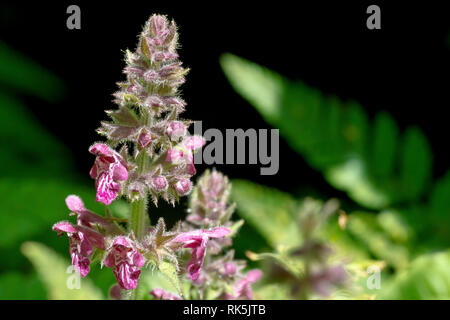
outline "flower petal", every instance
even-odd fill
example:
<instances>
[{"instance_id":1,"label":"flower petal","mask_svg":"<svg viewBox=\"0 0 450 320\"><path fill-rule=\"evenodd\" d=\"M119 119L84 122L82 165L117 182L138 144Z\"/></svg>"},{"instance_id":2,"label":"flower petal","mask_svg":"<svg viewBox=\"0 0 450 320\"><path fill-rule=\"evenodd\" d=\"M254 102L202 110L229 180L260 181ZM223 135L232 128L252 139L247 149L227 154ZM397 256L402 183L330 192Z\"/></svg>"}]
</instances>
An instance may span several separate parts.
<instances>
[{"instance_id":1,"label":"flower petal","mask_svg":"<svg viewBox=\"0 0 450 320\"><path fill-rule=\"evenodd\" d=\"M86 209L83 202L80 197L79 197L75 195L69 195L65 200L66 204L69 209L70 210L76 213L80 213L81 212L86 211Z\"/></svg>"},{"instance_id":2,"label":"flower petal","mask_svg":"<svg viewBox=\"0 0 450 320\"><path fill-rule=\"evenodd\" d=\"M123 181L127 180L128 176L128 172L124 165L122 165L119 161L111 165L111 173L113 180L122 181Z\"/></svg>"},{"instance_id":3,"label":"flower petal","mask_svg":"<svg viewBox=\"0 0 450 320\"><path fill-rule=\"evenodd\" d=\"M166 300L182 300L182 298L177 295L174 294L166 291L160 288L156 288L149 292L155 299Z\"/></svg>"},{"instance_id":4,"label":"flower petal","mask_svg":"<svg viewBox=\"0 0 450 320\"><path fill-rule=\"evenodd\" d=\"M52 230L57 231L59 236L62 232L70 233L74 233L77 232L77 229L70 223L66 221L62 221L60 222L55 224L52 228Z\"/></svg>"},{"instance_id":5,"label":"flower petal","mask_svg":"<svg viewBox=\"0 0 450 320\"><path fill-rule=\"evenodd\" d=\"M107 145L103 143L95 143L89 148L89 152L95 155L100 156L109 157L113 155L114 151Z\"/></svg>"},{"instance_id":6,"label":"flower petal","mask_svg":"<svg viewBox=\"0 0 450 320\"><path fill-rule=\"evenodd\" d=\"M205 143L205 142L204 138L200 136L195 135L189 137L184 140L183 144L185 148L190 149L194 151L202 147Z\"/></svg>"},{"instance_id":7,"label":"flower petal","mask_svg":"<svg viewBox=\"0 0 450 320\"><path fill-rule=\"evenodd\" d=\"M120 287L126 290L131 290L136 288L138 279L141 272L140 270L124 262L120 264L117 268L113 269L113 272L117 280Z\"/></svg>"},{"instance_id":8,"label":"flower petal","mask_svg":"<svg viewBox=\"0 0 450 320\"><path fill-rule=\"evenodd\" d=\"M119 184L113 180L111 176L107 172L102 172L96 181L97 192L96 197L96 201L101 202L107 205L111 204L112 201L116 198L120 188Z\"/></svg>"}]
</instances>

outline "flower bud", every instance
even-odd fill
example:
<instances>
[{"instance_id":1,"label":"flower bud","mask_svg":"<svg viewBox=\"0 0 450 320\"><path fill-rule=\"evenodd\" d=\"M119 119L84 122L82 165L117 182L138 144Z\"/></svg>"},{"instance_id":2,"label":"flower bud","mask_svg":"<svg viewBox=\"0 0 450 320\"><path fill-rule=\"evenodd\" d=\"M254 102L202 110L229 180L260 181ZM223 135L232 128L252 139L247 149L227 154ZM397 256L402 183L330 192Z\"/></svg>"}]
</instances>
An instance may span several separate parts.
<instances>
[{"instance_id":1,"label":"flower bud","mask_svg":"<svg viewBox=\"0 0 450 320\"><path fill-rule=\"evenodd\" d=\"M187 179L182 178L178 180L174 186L174 188L177 192L179 196L182 196L188 194L191 190L191 181Z\"/></svg>"},{"instance_id":2,"label":"flower bud","mask_svg":"<svg viewBox=\"0 0 450 320\"><path fill-rule=\"evenodd\" d=\"M186 128L182 122L180 121L171 121L168 125L166 129L166 132L169 137L174 141L176 141L180 139L181 137L185 136L186 132Z\"/></svg>"},{"instance_id":3,"label":"flower bud","mask_svg":"<svg viewBox=\"0 0 450 320\"><path fill-rule=\"evenodd\" d=\"M224 265L224 274L228 276L231 276L235 274L236 272L236 265L234 263L230 262L226 262Z\"/></svg>"},{"instance_id":4,"label":"flower bud","mask_svg":"<svg viewBox=\"0 0 450 320\"><path fill-rule=\"evenodd\" d=\"M163 105L163 101L157 96L156 96L152 95L154 96L150 96L146 99L144 104L149 107L159 107Z\"/></svg>"},{"instance_id":5,"label":"flower bud","mask_svg":"<svg viewBox=\"0 0 450 320\"><path fill-rule=\"evenodd\" d=\"M146 130L142 130L142 131L138 138L138 142L140 147L143 148L147 147L147 146L151 141L151 135Z\"/></svg>"},{"instance_id":6,"label":"flower bud","mask_svg":"<svg viewBox=\"0 0 450 320\"><path fill-rule=\"evenodd\" d=\"M151 70L146 71L144 74L144 79L148 82L155 81L158 77L158 73L156 71L149 69Z\"/></svg>"},{"instance_id":7,"label":"flower bud","mask_svg":"<svg viewBox=\"0 0 450 320\"><path fill-rule=\"evenodd\" d=\"M151 186L154 191L159 192L164 191L167 189L168 185L166 178L163 176L158 176L151 179Z\"/></svg>"},{"instance_id":8,"label":"flower bud","mask_svg":"<svg viewBox=\"0 0 450 320\"><path fill-rule=\"evenodd\" d=\"M184 153L180 150L174 149L170 149L169 151L168 149L167 155L165 159L166 162L171 162L169 163L175 164L179 162L183 159Z\"/></svg>"},{"instance_id":9,"label":"flower bud","mask_svg":"<svg viewBox=\"0 0 450 320\"><path fill-rule=\"evenodd\" d=\"M154 37L160 37L165 33L168 31L167 20L164 16L158 15L154 15L150 18L149 25L149 31L151 36Z\"/></svg>"}]
</instances>

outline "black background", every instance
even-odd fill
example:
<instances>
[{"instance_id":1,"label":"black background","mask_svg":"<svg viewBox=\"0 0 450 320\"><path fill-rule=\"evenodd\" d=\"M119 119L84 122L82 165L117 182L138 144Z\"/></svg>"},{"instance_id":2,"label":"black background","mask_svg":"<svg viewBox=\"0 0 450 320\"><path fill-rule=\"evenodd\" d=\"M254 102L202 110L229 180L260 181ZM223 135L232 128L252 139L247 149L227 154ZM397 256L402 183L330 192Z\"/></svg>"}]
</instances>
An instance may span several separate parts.
<instances>
[{"instance_id":1,"label":"black background","mask_svg":"<svg viewBox=\"0 0 450 320\"><path fill-rule=\"evenodd\" d=\"M339 1L316 1L309 5L306 1L280 2L209 1L204 3L185 1L183 5L172 1L149 1L95 2L91 1L23 2L16 1L0 3L0 34L3 41L43 65L64 81L66 90L63 100L57 104L50 104L31 97L23 97L34 113L46 127L72 150L80 173L87 173L94 159L86 151L91 143L102 139L94 131L105 118L104 110L114 108L111 95L116 89L116 82L123 80L123 49L134 49L142 26L152 13L166 14L177 22L180 31L181 59L191 71L183 88L183 96L188 104L184 118L203 121L203 128L269 128L253 108L232 90L221 70L218 61L220 53L230 52L262 64L292 79L299 79L329 95L335 95L346 101L355 100L362 104L371 117L379 110L390 111L402 129L410 125L417 125L423 129L431 144L435 157L435 176L441 176L449 167L448 145L449 67L449 27L448 10L437 3L421 2ZM216 167L233 178L245 178L293 192L302 186L310 186L329 196L345 196L327 185L319 172L313 170L281 139L279 173L274 176L260 176L258 165L225 165ZM372 3L381 6L381 30L367 30L366 25L366 7ZM71 4L78 4L81 9L81 30L67 30L66 25L66 8ZM207 167L199 166L200 172Z\"/></svg>"}]
</instances>

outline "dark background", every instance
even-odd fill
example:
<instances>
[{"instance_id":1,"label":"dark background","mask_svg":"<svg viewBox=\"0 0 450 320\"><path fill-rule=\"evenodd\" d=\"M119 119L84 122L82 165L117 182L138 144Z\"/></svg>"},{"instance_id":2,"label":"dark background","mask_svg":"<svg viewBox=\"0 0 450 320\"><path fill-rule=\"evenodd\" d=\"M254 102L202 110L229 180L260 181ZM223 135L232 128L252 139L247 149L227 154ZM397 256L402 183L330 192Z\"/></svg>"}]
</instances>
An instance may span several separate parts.
<instances>
[{"instance_id":1,"label":"dark background","mask_svg":"<svg viewBox=\"0 0 450 320\"><path fill-rule=\"evenodd\" d=\"M450 99L448 94L449 72L449 20L446 8L436 3L384 2L315 1L314 5L301 1L279 2L210 1L204 4L146 1L101 2L85 1L60 1L54 3L38 1L27 3L17 1L0 4L0 36L11 47L22 52L53 72L64 81L66 89L63 100L57 104L50 104L33 97L23 97L43 124L72 150L80 173L87 174L93 160L87 150L90 143L102 139L94 131L105 118L104 110L114 108L111 95L116 89L116 82L123 80L123 49L134 49L142 26L152 13L166 14L177 22L180 33L180 58L191 71L183 88L183 96L188 105L183 117L195 120L203 120L203 128L267 128L268 126L251 106L234 92L221 71L218 60L221 53L230 52L266 66L292 79L301 80L329 95L335 95L346 101L357 100L371 116L382 109L390 112L402 128L413 124L421 127L430 141L435 157L434 175L440 176L449 168L447 110ZM225 165L216 167L233 178L244 178L294 192L301 186L309 186L326 194L347 198L326 184L320 173L315 171L281 139L280 154L280 170L276 176L259 176L259 165ZM367 30L366 25L366 7L372 3L381 6L381 30ZM81 7L81 30L67 30L66 25L66 9L72 3ZM200 172L207 167L199 166Z\"/></svg>"}]
</instances>

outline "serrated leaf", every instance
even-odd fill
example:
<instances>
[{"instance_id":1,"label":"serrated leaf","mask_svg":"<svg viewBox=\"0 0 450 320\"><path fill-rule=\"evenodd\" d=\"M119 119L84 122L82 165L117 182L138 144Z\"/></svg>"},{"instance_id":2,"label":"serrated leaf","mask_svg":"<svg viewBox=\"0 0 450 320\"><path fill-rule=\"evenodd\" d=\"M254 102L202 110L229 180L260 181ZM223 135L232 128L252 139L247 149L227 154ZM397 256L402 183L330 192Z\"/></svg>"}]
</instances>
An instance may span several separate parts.
<instances>
[{"instance_id":1,"label":"serrated leaf","mask_svg":"<svg viewBox=\"0 0 450 320\"><path fill-rule=\"evenodd\" d=\"M101 127L97 130L100 134L108 136L109 138L113 140L118 141L131 138L137 134L139 128L127 126L106 122L102 122Z\"/></svg>"},{"instance_id":2,"label":"serrated leaf","mask_svg":"<svg viewBox=\"0 0 450 320\"><path fill-rule=\"evenodd\" d=\"M353 200L366 207L373 209L384 209L395 203L407 201L417 201L426 189L426 184L431 172L431 154L426 140L420 132L413 128L406 132L403 144L397 143L397 127L388 114L377 115L374 129L371 135L366 115L355 102L346 103L334 97L328 97L299 81L291 81L272 71L244 59L225 53L220 59L221 66L234 89L257 109L268 123L277 128L292 148L304 156L310 166L322 172L325 178L333 187L346 192ZM396 157L396 149L404 150L403 157ZM413 149L420 150L421 154L413 157ZM394 171L397 167L401 170Z\"/></svg>"},{"instance_id":3,"label":"serrated leaf","mask_svg":"<svg viewBox=\"0 0 450 320\"><path fill-rule=\"evenodd\" d=\"M113 119L114 123L118 124L119 125L132 127L136 127L140 126L140 123L138 118L134 111L127 107L122 106L122 107L118 108L120 109L108 111L107 114Z\"/></svg>"},{"instance_id":4,"label":"serrated leaf","mask_svg":"<svg viewBox=\"0 0 450 320\"><path fill-rule=\"evenodd\" d=\"M301 241L294 215L297 203L289 195L275 189L270 188L255 184L251 182L242 180L233 180L232 199L237 203L238 213L247 222L257 229L261 234L274 248L280 245L289 246L289 247L298 245Z\"/></svg>"},{"instance_id":5,"label":"serrated leaf","mask_svg":"<svg viewBox=\"0 0 450 320\"><path fill-rule=\"evenodd\" d=\"M360 154L367 154L367 145L369 125L369 121L367 115L359 104L355 102L349 102L348 107L345 111L344 118L343 132L344 138L347 141L348 145L347 147L349 151L355 150L355 153Z\"/></svg>"},{"instance_id":6,"label":"serrated leaf","mask_svg":"<svg viewBox=\"0 0 450 320\"><path fill-rule=\"evenodd\" d=\"M80 279L80 284L78 289L75 285L71 290L69 285L72 281L71 277L76 277L76 273L67 273L68 269L71 265L69 261L64 259L51 249L42 244L35 242L27 242L22 245L21 250L24 255L29 259L35 268L41 280L46 288L49 299L58 300L99 300L104 298L100 290L94 286L89 279Z\"/></svg>"},{"instance_id":7,"label":"serrated leaf","mask_svg":"<svg viewBox=\"0 0 450 320\"><path fill-rule=\"evenodd\" d=\"M182 295L182 289L180 280L178 274L177 270L174 264L171 263L166 261L161 261L158 266L158 270L165 276L166 276L176 291L179 295Z\"/></svg>"},{"instance_id":8,"label":"serrated leaf","mask_svg":"<svg viewBox=\"0 0 450 320\"><path fill-rule=\"evenodd\" d=\"M430 147L423 133L417 128L410 128L405 132L402 154L400 170L401 186L403 194L405 194L408 200L414 199L420 195L425 188L431 176L432 162L432 156Z\"/></svg>"},{"instance_id":9,"label":"serrated leaf","mask_svg":"<svg viewBox=\"0 0 450 320\"><path fill-rule=\"evenodd\" d=\"M394 120L388 113L381 112L376 115L373 130L371 160L371 164L374 173L374 177L378 179L384 179L392 175L395 163L396 144L398 137L398 129Z\"/></svg>"}]
</instances>

